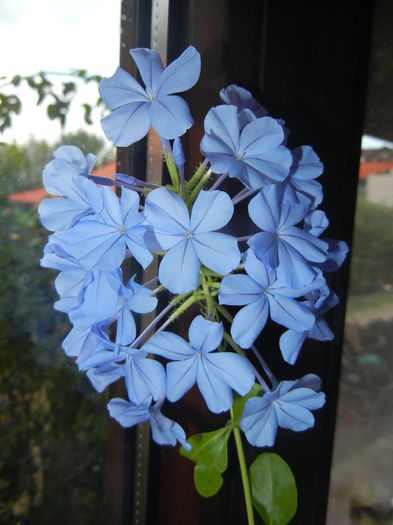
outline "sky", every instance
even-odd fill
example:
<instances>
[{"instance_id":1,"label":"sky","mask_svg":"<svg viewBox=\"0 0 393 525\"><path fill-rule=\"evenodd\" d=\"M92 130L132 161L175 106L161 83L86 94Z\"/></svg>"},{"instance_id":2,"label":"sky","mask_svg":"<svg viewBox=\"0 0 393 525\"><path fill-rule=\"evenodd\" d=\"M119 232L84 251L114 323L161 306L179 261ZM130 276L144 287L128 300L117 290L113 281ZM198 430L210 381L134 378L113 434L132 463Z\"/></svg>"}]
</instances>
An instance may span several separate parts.
<instances>
[{"instance_id":1,"label":"sky","mask_svg":"<svg viewBox=\"0 0 393 525\"><path fill-rule=\"evenodd\" d=\"M42 71L66 72L75 69L85 69L90 73L111 77L119 63L120 35L120 0L0 0L0 47L1 51L0 68L0 76L27 75ZM45 139L49 142L55 142L61 132L59 123L51 121L47 118L45 108L36 107L37 96L27 88L19 88L18 94L23 102L21 116L15 117L12 128L0 135L0 142L24 142L31 136L37 139ZM81 102L94 103L98 97L97 84L84 86L72 106L65 131L72 131L82 127L104 138L97 115L94 126L86 127L83 121L83 111L80 106Z\"/></svg>"}]
</instances>

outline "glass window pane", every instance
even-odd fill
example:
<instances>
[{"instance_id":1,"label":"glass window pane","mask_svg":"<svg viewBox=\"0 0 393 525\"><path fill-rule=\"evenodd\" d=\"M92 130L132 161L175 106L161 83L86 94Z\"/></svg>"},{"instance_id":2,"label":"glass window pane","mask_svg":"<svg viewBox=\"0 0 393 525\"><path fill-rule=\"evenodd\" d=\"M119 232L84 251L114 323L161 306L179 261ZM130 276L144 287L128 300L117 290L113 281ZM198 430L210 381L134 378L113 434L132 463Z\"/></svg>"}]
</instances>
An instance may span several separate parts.
<instances>
[{"instance_id":1,"label":"glass window pane","mask_svg":"<svg viewBox=\"0 0 393 525\"><path fill-rule=\"evenodd\" d=\"M393 15L393 4L381 0L376 2L366 118L362 147L354 237L351 262L351 280L345 327L345 338L340 385L340 390L327 522L327 525L392 524L393 512L393 281L393 106L391 93L393 88L393 41L390 22Z\"/></svg>"}]
</instances>

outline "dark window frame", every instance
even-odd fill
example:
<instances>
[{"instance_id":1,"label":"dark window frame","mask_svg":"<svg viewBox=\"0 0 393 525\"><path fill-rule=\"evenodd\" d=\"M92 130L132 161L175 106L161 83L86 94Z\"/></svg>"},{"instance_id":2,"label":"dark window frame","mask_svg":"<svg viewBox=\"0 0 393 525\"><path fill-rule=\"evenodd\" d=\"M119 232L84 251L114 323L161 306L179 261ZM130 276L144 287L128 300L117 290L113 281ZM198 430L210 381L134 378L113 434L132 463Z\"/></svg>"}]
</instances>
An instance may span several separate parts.
<instances>
[{"instance_id":1,"label":"dark window frame","mask_svg":"<svg viewBox=\"0 0 393 525\"><path fill-rule=\"evenodd\" d=\"M235 0L172 0L169 7L168 62L172 61L189 44L195 45L202 54L202 73L199 83L186 96L196 123L184 140L188 165L194 167L200 160L199 143L203 133L203 118L210 107L219 103L218 90L232 82L250 89L274 116L285 118L290 131L289 147L311 144L325 164L325 172L321 179L326 197L322 206L330 220L329 237L345 240L351 246L366 91L374 2L350 0L343 3L270 0L239 2ZM180 457L176 449L146 444L146 435L133 430L125 432L111 422L108 489L110 523L121 524L138 523L167 525L210 523L232 525L245 523L245 510L235 450L230 450L229 464L223 487L217 496L204 501L193 488L192 464ZM310 371L321 375L328 401L324 409L316 415L316 427L307 433L280 433L275 449L283 455L294 471L299 490L299 509L292 523L318 525L325 522L335 423L349 267L348 260L340 272L331 276L330 283L340 298L340 305L332 311L328 319L337 337L332 343L307 343L295 368L288 367L272 355L273 365L285 378L298 377ZM122 0L122 36L120 66L135 74L127 49L133 47L150 47L151 2L147 0ZM211 429L220 424L220 418L210 415L198 406L197 394L191 393L180 407L168 406L167 411L181 421L189 434ZM118 148L118 171L140 175L146 170L146 140L131 148ZM138 456L141 452L145 462L149 461L142 484L142 500L137 470ZM265 343L271 335L276 346L277 333L262 336ZM187 324L187 319L177 327L181 333ZM259 453L248 449L249 459Z\"/></svg>"}]
</instances>

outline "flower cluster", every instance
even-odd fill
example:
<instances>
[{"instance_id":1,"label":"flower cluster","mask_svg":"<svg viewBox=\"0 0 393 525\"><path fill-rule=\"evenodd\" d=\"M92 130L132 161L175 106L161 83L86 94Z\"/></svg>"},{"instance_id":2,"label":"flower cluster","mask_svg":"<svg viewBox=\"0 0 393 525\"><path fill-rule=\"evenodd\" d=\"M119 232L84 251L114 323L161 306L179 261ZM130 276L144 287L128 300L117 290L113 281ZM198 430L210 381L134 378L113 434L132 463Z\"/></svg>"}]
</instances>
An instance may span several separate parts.
<instances>
[{"instance_id":1,"label":"flower cluster","mask_svg":"<svg viewBox=\"0 0 393 525\"><path fill-rule=\"evenodd\" d=\"M100 84L100 94L112 112L101 121L105 134L118 146L129 146L144 137L152 126L160 137L172 184L160 187L124 174L115 174L115 183L99 179L90 173L96 159L72 146L60 147L43 172L45 190L55 198L44 199L38 208L42 224L51 232L41 265L60 271L54 283L60 297L54 307L67 314L73 327L62 345L67 355L73 356L99 393L121 377L125 382L128 399L113 398L108 405L110 415L126 428L150 420L153 440L161 444L190 446L180 425L160 412L165 401L176 402L196 383L209 410L215 413L231 410L234 390L240 397L249 394L239 425L252 446L272 447L279 427L299 432L314 426L312 411L324 405L320 379L312 373L295 381L278 381L254 343L269 320L285 328L278 343L284 361L294 365L306 338L325 341L334 337L323 316L338 300L326 282L324 273L339 268L348 250L344 242L320 237L330 223L321 209L322 187L317 180L324 168L310 145L291 150L287 145L288 131L281 120L271 117L246 89L232 85L221 91L222 104L210 109L205 118L205 132L199 148L205 157L190 180L184 180L184 158L180 138L194 123L187 104L178 94L192 87L199 80L200 55L192 46L165 69L157 52L146 49L130 50L145 87L121 68ZM123 273L124 262L132 258L145 270L156 256L160 258L157 278L142 284L136 275L127 280ZM237 238L230 232L236 218L236 205L248 203L248 214L255 233ZM201 311L190 323L188 341L166 328L195 303ZM157 295L165 293L169 302L143 330L138 315L156 311ZM240 191L218 189L227 176L238 180L232 186ZM256 381L262 386L256 395L249 395ZM122 188L119 196L110 185Z\"/></svg>"}]
</instances>

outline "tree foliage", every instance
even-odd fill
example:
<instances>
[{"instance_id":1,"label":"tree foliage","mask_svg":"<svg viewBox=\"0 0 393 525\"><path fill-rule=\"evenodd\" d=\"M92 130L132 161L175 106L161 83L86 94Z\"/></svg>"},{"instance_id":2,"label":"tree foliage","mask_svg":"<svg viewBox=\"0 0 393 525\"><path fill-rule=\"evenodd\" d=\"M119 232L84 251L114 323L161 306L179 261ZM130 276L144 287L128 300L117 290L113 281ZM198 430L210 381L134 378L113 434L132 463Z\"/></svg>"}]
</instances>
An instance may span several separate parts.
<instances>
[{"instance_id":1,"label":"tree foliage","mask_svg":"<svg viewBox=\"0 0 393 525\"><path fill-rule=\"evenodd\" d=\"M61 126L64 127L69 109L77 92L80 85L92 83L98 84L102 78L98 75L94 74L88 74L86 70L80 69L65 73L41 71L35 74L27 76L23 76L18 74L12 77L0 77L0 122L0 132L4 132L6 129L11 127L14 117L22 112L22 101L19 95L19 88L24 85L27 86L37 94L37 105L45 104L48 118L52 120L58 120ZM91 116L94 109L102 103L100 98L93 104L89 101L82 104L84 112L84 119L87 124L92 124Z\"/></svg>"}]
</instances>

